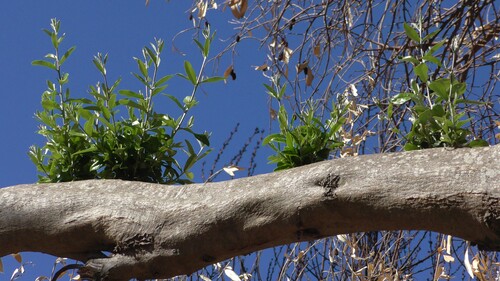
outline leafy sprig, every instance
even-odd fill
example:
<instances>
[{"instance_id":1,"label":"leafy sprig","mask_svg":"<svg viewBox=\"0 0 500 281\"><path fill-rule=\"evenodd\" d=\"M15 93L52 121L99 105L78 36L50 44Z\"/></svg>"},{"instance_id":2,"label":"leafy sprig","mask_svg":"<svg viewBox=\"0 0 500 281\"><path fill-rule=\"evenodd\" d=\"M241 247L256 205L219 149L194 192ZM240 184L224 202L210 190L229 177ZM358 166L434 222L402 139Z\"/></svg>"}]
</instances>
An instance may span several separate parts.
<instances>
[{"instance_id":1,"label":"leafy sprig","mask_svg":"<svg viewBox=\"0 0 500 281\"><path fill-rule=\"evenodd\" d=\"M213 37L208 29L203 33L205 40L201 51L203 62L197 76L189 61L185 61L185 74L178 74L193 84L193 91L181 101L173 95L166 95L181 111L180 116L176 117L166 113L160 113L154 110L154 98L165 90L167 83L174 75L159 76L159 70L164 42L159 39L142 49L142 58L134 58L137 64L138 72L132 74L144 87L144 91L118 90L120 79L112 83L108 82L106 64L109 56L98 53L92 60L102 79L96 86L91 86L89 92L92 98L73 98L68 87L69 75L60 68L74 50L73 46L60 57L60 45L65 37L59 34L60 21L52 19L50 30L44 30L51 40L55 53L46 55L44 60L36 60L32 64L49 68L57 72L57 81L47 81L47 89L42 95L42 110L34 114L41 124L39 133L47 139L43 147L32 146L28 154L40 173L39 182L56 182L99 178L133 180L169 184L181 184L193 182L194 176L192 166L208 154L209 133L198 133L193 131L194 120L193 116L188 116L190 111L197 103L195 96L200 84L219 81L224 78L203 76L205 65ZM180 139L178 131L185 131L199 144L196 150L191 138ZM185 153L184 162L180 162L179 152Z\"/></svg>"}]
</instances>

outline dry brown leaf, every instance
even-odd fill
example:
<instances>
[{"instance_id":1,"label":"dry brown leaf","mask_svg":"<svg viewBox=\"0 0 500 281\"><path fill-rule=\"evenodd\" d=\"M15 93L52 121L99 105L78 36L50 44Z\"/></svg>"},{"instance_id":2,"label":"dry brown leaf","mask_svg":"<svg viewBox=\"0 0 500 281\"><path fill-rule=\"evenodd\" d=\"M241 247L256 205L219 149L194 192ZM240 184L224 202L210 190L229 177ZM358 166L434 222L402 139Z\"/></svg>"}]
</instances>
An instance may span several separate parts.
<instances>
[{"instance_id":1,"label":"dry brown leaf","mask_svg":"<svg viewBox=\"0 0 500 281\"><path fill-rule=\"evenodd\" d=\"M242 18L246 12L246 11L248 8L248 0L241 0L241 6L240 11Z\"/></svg>"},{"instance_id":2,"label":"dry brown leaf","mask_svg":"<svg viewBox=\"0 0 500 281\"><path fill-rule=\"evenodd\" d=\"M233 15L236 19L240 19L244 17L245 14L248 7L248 0L230 0L229 3L230 8Z\"/></svg>"},{"instance_id":3,"label":"dry brown leaf","mask_svg":"<svg viewBox=\"0 0 500 281\"><path fill-rule=\"evenodd\" d=\"M321 47L319 43L315 45L313 51L314 55L318 58L320 57L320 47Z\"/></svg>"},{"instance_id":4,"label":"dry brown leaf","mask_svg":"<svg viewBox=\"0 0 500 281\"><path fill-rule=\"evenodd\" d=\"M469 256L468 252L469 248L469 242L467 242L467 244L464 257L464 265L468 273L471 278L474 278L474 274L473 272L472 265L469 260Z\"/></svg>"},{"instance_id":5,"label":"dry brown leaf","mask_svg":"<svg viewBox=\"0 0 500 281\"><path fill-rule=\"evenodd\" d=\"M306 81L306 86L311 86L312 84L313 78L314 80L314 75L313 75L311 70L309 70L307 74Z\"/></svg>"},{"instance_id":6,"label":"dry brown leaf","mask_svg":"<svg viewBox=\"0 0 500 281\"><path fill-rule=\"evenodd\" d=\"M18 253L14 253L16 254L12 254L12 255L17 262L22 263L22 256Z\"/></svg>"},{"instance_id":7,"label":"dry brown leaf","mask_svg":"<svg viewBox=\"0 0 500 281\"><path fill-rule=\"evenodd\" d=\"M366 138L362 135L357 134L353 137L352 141L353 145L358 145Z\"/></svg>"},{"instance_id":8,"label":"dry brown leaf","mask_svg":"<svg viewBox=\"0 0 500 281\"><path fill-rule=\"evenodd\" d=\"M268 70L268 66L267 63L262 64L264 65L257 66L256 65L255 70L262 71L266 71Z\"/></svg>"},{"instance_id":9,"label":"dry brown leaf","mask_svg":"<svg viewBox=\"0 0 500 281\"><path fill-rule=\"evenodd\" d=\"M225 71L223 75L223 76L226 80L233 71L233 67L231 64Z\"/></svg>"},{"instance_id":10,"label":"dry brown leaf","mask_svg":"<svg viewBox=\"0 0 500 281\"><path fill-rule=\"evenodd\" d=\"M451 235L447 235L447 239L446 248L447 253L451 255L451 251L452 237Z\"/></svg>"},{"instance_id":11,"label":"dry brown leaf","mask_svg":"<svg viewBox=\"0 0 500 281\"><path fill-rule=\"evenodd\" d=\"M297 72L299 75L302 71L306 71L306 75L307 74L307 70L306 70L308 67L308 62L307 60L302 63L299 63L296 67Z\"/></svg>"},{"instance_id":12,"label":"dry brown leaf","mask_svg":"<svg viewBox=\"0 0 500 281\"><path fill-rule=\"evenodd\" d=\"M442 266L438 266L435 272L435 274L433 280L436 281L438 280L442 273L443 273L444 269Z\"/></svg>"},{"instance_id":13,"label":"dry brown leaf","mask_svg":"<svg viewBox=\"0 0 500 281\"><path fill-rule=\"evenodd\" d=\"M305 252L304 251L300 251L298 254L296 259L293 260L296 262L297 262L301 260L305 255Z\"/></svg>"},{"instance_id":14,"label":"dry brown leaf","mask_svg":"<svg viewBox=\"0 0 500 281\"><path fill-rule=\"evenodd\" d=\"M500 133L499 133L494 136L498 139L500 139Z\"/></svg>"},{"instance_id":15,"label":"dry brown leaf","mask_svg":"<svg viewBox=\"0 0 500 281\"><path fill-rule=\"evenodd\" d=\"M205 281L213 281L211 279L207 277L202 274L199 275L202 280Z\"/></svg>"},{"instance_id":16,"label":"dry brown leaf","mask_svg":"<svg viewBox=\"0 0 500 281\"><path fill-rule=\"evenodd\" d=\"M341 158L347 157L350 156L357 156L358 154L354 149L353 147L344 147L341 151Z\"/></svg>"},{"instance_id":17,"label":"dry brown leaf","mask_svg":"<svg viewBox=\"0 0 500 281\"><path fill-rule=\"evenodd\" d=\"M270 108L269 110L270 118L273 120L277 119L277 113L274 109Z\"/></svg>"},{"instance_id":18,"label":"dry brown leaf","mask_svg":"<svg viewBox=\"0 0 500 281\"><path fill-rule=\"evenodd\" d=\"M282 53L283 54L283 58L282 59L285 64L288 64L289 62L289 60L293 52L290 48L286 47L285 47Z\"/></svg>"},{"instance_id":19,"label":"dry brown leaf","mask_svg":"<svg viewBox=\"0 0 500 281\"><path fill-rule=\"evenodd\" d=\"M338 240L344 243L348 243L348 236L345 234L341 234L336 236Z\"/></svg>"},{"instance_id":20,"label":"dry brown leaf","mask_svg":"<svg viewBox=\"0 0 500 281\"><path fill-rule=\"evenodd\" d=\"M455 259L450 255L445 254L444 256L443 254L443 257L444 261L450 263L450 262L454 262Z\"/></svg>"},{"instance_id":21,"label":"dry brown leaf","mask_svg":"<svg viewBox=\"0 0 500 281\"><path fill-rule=\"evenodd\" d=\"M246 169L238 166L230 165L226 167L223 167L223 171L230 175L230 176L235 177L234 172L243 170Z\"/></svg>"},{"instance_id":22,"label":"dry brown leaf","mask_svg":"<svg viewBox=\"0 0 500 281\"><path fill-rule=\"evenodd\" d=\"M202 0L198 2L197 7L199 11L197 16L198 16L199 19L203 19L206 15L206 14L208 7L208 1L204 1Z\"/></svg>"}]
</instances>

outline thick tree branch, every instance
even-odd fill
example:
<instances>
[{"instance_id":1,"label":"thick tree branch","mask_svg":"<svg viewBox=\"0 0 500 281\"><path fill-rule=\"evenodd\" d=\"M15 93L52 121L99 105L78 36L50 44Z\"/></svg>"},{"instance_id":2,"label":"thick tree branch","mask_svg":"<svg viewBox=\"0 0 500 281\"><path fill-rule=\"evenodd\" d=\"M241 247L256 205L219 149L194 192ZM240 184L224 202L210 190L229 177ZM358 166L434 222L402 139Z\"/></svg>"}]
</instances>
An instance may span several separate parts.
<instances>
[{"instance_id":1,"label":"thick tree branch","mask_svg":"<svg viewBox=\"0 0 500 281\"><path fill-rule=\"evenodd\" d=\"M37 251L74 258L88 263L80 271L81 276L98 276L110 280L126 280L130 278L156 278L187 274L217 261L265 248L296 241L310 240L342 233L381 230L416 229L437 231L470 240L485 249L500 250L500 146L486 148L466 149L435 149L411 152L362 156L328 161L280 172L224 182L183 186L170 186L114 180L95 180L65 183L20 185L0 189L0 255L23 251ZM101 251L114 253L107 258Z\"/></svg>"}]
</instances>

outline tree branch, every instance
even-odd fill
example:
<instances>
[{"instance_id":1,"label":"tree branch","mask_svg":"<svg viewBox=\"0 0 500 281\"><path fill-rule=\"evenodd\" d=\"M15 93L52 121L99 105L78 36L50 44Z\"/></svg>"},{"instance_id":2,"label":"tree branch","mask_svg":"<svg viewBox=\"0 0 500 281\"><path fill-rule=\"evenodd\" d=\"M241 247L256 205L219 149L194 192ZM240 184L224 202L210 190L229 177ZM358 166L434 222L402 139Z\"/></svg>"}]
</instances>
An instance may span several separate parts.
<instances>
[{"instance_id":1,"label":"tree branch","mask_svg":"<svg viewBox=\"0 0 500 281\"><path fill-rule=\"evenodd\" d=\"M162 278L191 273L205 266L231 257L282 244L315 239L343 233L383 230L430 230L457 236L473 242L483 249L500 250L500 146L484 148L466 149L433 149L410 152L361 156L328 161L284 171L231 181L183 186L171 186L115 180L94 180L64 183L19 185L0 189L0 256L21 251L36 251L77 259L87 263L79 271L82 277L98 277L107 280L127 280L131 278ZM113 253L107 257L102 251Z\"/></svg>"}]
</instances>

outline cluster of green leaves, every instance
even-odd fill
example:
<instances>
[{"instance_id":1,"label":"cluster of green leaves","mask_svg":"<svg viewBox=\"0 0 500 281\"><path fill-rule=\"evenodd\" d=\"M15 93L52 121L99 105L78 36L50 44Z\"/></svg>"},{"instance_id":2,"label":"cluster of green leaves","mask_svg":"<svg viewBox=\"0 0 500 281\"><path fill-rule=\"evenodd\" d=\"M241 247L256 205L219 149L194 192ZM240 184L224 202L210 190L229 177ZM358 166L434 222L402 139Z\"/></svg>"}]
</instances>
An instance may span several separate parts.
<instances>
[{"instance_id":1,"label":"cluster of green leaves","mask_svg":"<svg viewBox=\"0 0 500 281\"><path fill-rule=\"evenodd\" d=\"M102 81L91 87L89 92L93 99L83 98L72 98L67 84L69 75L60 69L63 64L75 49L73 46L60 57L59 48L64 36L59 36L60 21L53 19L51 23L51 30L44 30L50 37L56 53L45 55L46 60L35 60L33 64L47 67L57 72L57 82L47 81L48 88L42 95L42 104L43 110L36 113L36 117L41 123L39 133L46 138L46 144L42 147L32 146L28 154L40 173L39 182L57 182L88 179L119 179L171 184L182 184L192 182L194 175L190 168L208 153L209 137L207 133L195 133L192 129L195 120L191 115L185 123L189 110L197 104L195 97L198 86L202 83L217 81L223 79L218 77L204 78L202 75L213 35L207 29L203 34L206 40L203 44L197 41L203 57L203 62L198 76L189 61L184 62L185 74L178 74L193 84L192 93L184 98L182 102L172 95L165 95L182 111L178 117L156 112L154 108L153 98L163 92L173 75L159 77L160 55L165 44L161 39L142 49L142 58L135 58L139 72L133 74L144 86L145 91L117 90L120 80L108 84L106 67L107 55L97 54L92 60L102 77ZM191 141L187 139L179 140L179 131L185 132L198 142L199 149L195 149ZM185 152L183 164L179 162L179 151Z\"/></svg>"},{"instance_id":2,"label":"cluster of green leaves","mask_svg":"<svg viewBox=\"0 0 500 281\"><path fill-rule=\"evenodd\" d=\"M429 44L431 39L440 31L438 30L421 37L421 25L411 26L405 23L404 30L409 39L417 46L421 47L419 56L408 56L401 58L402 61L409 62L413 67L416 78L411 80L410 91L401 93L393 97L389 106L388 114L390 119L393 112L393 105L399 106L411 101L411 120L412 124L411 131L405 136L406 142L404 147L405 151L438 147L472 147L489 145L486 141L480 139L470 141L471 132L467 127L471 119L464 118L465 113L459 110L462 104L481 104L480 102L463 99L466 88L466 83L458 81L450 70L447 77L442 77L432 80L429 74L429 66L440 68L444 67L435 55L446 41L441 41L434 44ZM422 49L426 45L432 45L426 50Z\"/></svg>"},{"instance_id":3,"label":"cluster of green leaves","mask_svg":"<svg viewBox=\"0 0 500 281\"><path fill-rule=\"evenodd\" d=\"M281 102L286 90L286 84L281 87L278 79L271 86L264 84L268 93L274 99L278 101L279 109L277 115L280 131L279 133L271 134L264 139L263 143L271 148L276 154L269 157L269 163L277 163L275 171L287 169L322 161L328 159L332 151L340 148L345 144L340 139L339 133L346 120L344 116L348 109L347 106L342 107L333 104L330 116L325 122L316 116L318 104L309 100L305 109L298 113L294 113L290 119L286 108Z\"/></svg>"}]
</instances>

